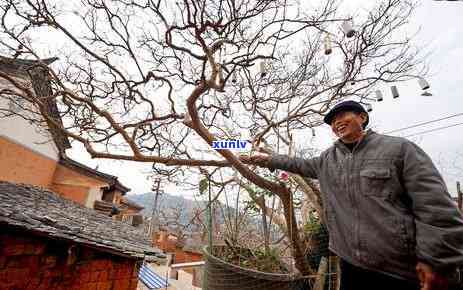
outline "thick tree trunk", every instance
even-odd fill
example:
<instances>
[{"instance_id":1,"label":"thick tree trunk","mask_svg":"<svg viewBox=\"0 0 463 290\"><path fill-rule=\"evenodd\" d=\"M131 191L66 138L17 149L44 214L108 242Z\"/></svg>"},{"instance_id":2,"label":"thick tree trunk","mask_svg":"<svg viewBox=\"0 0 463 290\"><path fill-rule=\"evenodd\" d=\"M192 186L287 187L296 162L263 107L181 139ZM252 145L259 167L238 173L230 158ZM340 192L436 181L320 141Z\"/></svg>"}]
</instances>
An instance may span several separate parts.
<instances>
[{"instance_id":1,"label":"thick tree trunk","mask_svg":"<svg viewBox=\"0 0 463 290\"><path fill-rule=\"evenodd\" d=\"M293 202L291 196L291 192L286 195L279 195L282 202L286 222L288 231L288 237L291 243L291 247L292 255L295 261L295 265L302 275L309 275L314 273L309 264L304 254L303 247L300 237L294 211Z\"/></svg>"}]
</instances>

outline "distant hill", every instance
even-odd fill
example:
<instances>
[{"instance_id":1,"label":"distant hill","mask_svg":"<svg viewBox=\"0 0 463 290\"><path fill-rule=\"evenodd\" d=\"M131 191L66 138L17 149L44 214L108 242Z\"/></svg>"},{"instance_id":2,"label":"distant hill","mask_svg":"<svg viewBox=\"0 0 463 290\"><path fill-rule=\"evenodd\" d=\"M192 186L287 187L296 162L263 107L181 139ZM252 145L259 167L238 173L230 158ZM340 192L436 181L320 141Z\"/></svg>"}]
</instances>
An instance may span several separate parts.
<instances>
[{"instance_id":1,"label":"distant hill","mask_svg":"<svg viewBox=\"0 0 463 290\"><path fill-rule=\"evenodd\" d=\"M196 209L205 209L208 202L202 201L196 201L179 196L166 193L164 193L159 196L158 203L158 210L162 210L168 212L170 208L174 208L179 207L183 209L182 211L181 222L183 224L188 224ZM131 194L126 197L132 200L140 205L145 207L141 213L145 216L150 217L153 210L154 200L154 192L147 192L140 194ZM221 210L218 210L217 213L219 218L218 221L220 224L223 223L224 219L221 213ZM203 220L205 217L205 210L202 215ZM234 208L230 208L230 212L234 212ZM223 204L222 206L225 211L225 207Z\"/></svg>"},{"instance_id":2,"label":"distant hill","mask_svg":"<svg viewBox=\"0 0 463 290\"><path fill-rule=\"evenodd\" d=\"M180 196L173 195L166 193L164 193L159 196L158 201L158 210L163 210L165 211L171 208L175 208L179 207L183 209L182 212L182 217L181 219L182 223L187 222L189 218L193 212L195 208L204 208L207 204L204 202L197 202L193 200L187 199ZM129 199L145 207L141 213L145 216L151 216L154 203L155 196L153 192L146 192L146 193L130 195L127 196Z\"/></svg>"}]
</instances>

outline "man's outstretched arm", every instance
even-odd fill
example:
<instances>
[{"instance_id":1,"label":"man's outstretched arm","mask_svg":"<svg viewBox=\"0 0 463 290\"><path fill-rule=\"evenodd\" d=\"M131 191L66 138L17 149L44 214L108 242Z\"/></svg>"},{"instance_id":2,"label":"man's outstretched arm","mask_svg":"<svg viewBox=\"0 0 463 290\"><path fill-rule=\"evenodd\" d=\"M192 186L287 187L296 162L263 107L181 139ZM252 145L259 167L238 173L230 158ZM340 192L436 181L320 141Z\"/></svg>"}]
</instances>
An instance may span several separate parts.
<instances>
[{"instance_id":1,"label":"man's outstretched arm","mask_svg":"<svg viewBox=\"0 0 463 290\"><path fill-rule=\"evenodd\" d=\"M278 169L301 175L302 176L315 179L318 178L318 174L320 166L320 157L311 158L307 159L292 157L285 155L272 155L261 153L257 153L250 156L240 156L241 160L247 163L250 163L273 170Z\"/></svg>"}]
</instances>

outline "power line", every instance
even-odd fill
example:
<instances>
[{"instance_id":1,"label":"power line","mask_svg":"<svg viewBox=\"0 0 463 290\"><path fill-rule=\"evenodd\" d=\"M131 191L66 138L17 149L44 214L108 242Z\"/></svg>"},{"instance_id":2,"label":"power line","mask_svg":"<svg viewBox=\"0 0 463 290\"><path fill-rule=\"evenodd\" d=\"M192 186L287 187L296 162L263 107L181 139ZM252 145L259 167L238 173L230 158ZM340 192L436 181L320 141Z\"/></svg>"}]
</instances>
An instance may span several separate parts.
<instances>
[{"instance_id":1,"label":"power line","mask_svg":"<svg viewBox=\"0 0 463 290\"><path fill-rule=\"evenodd\" d=\"M401 128L390 131L385 132L382 134L388 134L397 132L421 126L436 122L452 118L456 117L461 116L463 115L463 113L460 113L456 114L433 120L420 123L406 127Z\"/></svg>"},{"instance_id":2,"label":"power line","mask_svg":"<svg viewBox=\"0 0 463 290\"><path fill-rule=\"evenodd\" d=\"M433 129L427 130L412 134L404 136L402 137L410 137L424 134L428 133L445 129L461 125L463 125L463 122L459 123L458 123L446 126L440 127Z\"/></svg>"}]
</instances>

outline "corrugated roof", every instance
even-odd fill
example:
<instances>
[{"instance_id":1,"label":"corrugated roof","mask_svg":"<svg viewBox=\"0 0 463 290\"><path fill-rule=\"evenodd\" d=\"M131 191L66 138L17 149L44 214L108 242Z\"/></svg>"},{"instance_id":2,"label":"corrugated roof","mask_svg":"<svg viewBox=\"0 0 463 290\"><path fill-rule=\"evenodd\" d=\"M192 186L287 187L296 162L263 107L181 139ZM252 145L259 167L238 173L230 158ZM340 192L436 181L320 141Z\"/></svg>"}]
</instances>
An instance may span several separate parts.
<instances>
[{"instance_id":1,"label":"corrugated roof","mask_svg":"<svg viewBox=\"0 0 463 290\"><path fill-rule=\"evenodd\" d=\"M2 227L6 225L30 231L56 239L62 239L89 246L118 255L140 259L146 256L163 256L160 250L152 247L148 238L141 230L106 216L72 201L65 199L53 192L35 186L5 182L0 182L0 223Z\"/></svg>"},{"instance_id":2,"label":"corrugated roof","mask_svg":"<svg viewBox=\"0 0 463 290\"><path fill-rule=\"evenodd\" d=\"M161 277L152 270L151 270L147 264L143 264L139 272L139 279L150 289L160 289L168 287L169 285L166 279Z\"/></svg>"}]
</instances>

